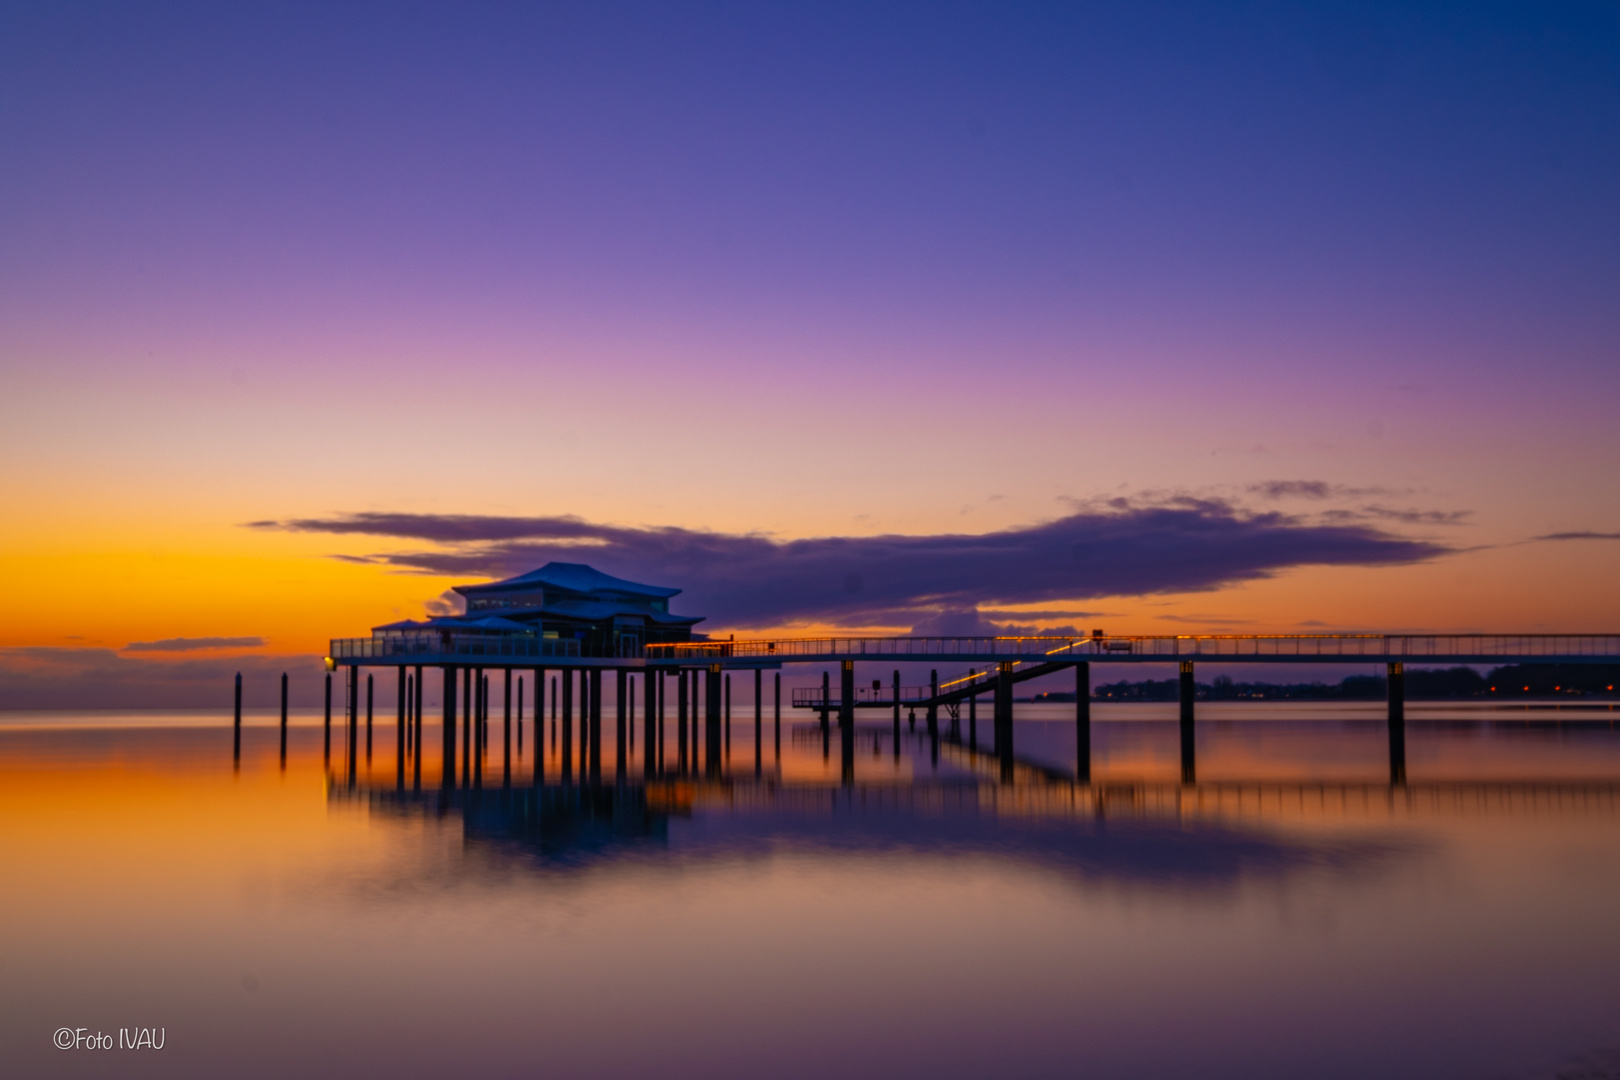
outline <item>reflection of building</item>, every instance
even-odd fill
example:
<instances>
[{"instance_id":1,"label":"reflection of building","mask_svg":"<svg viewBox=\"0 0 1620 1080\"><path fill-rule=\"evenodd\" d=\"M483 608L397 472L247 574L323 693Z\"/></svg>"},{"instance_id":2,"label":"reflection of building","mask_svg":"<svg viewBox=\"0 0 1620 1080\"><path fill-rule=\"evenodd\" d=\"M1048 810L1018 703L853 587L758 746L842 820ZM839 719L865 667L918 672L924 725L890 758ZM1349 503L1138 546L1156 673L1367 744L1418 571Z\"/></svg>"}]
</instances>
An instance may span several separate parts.
<instances>
[{"instance_id":1,"label":"reflection of building","mask_svg":"<svg viewBox=\"0 0 1620 1080\"><path fill-rule=\"evenodd\" d=\"M638 657L646 644L691 641L693 626L703 618L670 614L668 602L682 590L641 584L614 577L586 565L552 562L537 570L502 581L453 588L468 602L466 615L440 617L421 622L408 620L373 628L376 636L418 634L425 630L453 633L578 641L579 655Z\"/></svg>"}]
</instances>

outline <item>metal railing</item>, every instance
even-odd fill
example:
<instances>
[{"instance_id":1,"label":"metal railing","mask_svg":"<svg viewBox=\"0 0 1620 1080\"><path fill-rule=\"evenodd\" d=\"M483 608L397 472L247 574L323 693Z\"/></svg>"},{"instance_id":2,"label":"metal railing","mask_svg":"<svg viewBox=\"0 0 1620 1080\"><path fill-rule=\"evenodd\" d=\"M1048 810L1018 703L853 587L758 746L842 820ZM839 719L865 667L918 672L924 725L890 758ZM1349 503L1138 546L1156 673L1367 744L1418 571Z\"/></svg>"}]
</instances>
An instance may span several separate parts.
<instances>
[{"instance_id":1,"label":"metal railing","mask_svg":"<svg viewBox=\"0 0 1620 1080\"><path fill-rule=\"evenodd\" d=\"M980 637L838 637L659 644L645 646L648 660L807 659L946 657L1023 660L1045 657L1054 660L1236 659L1413 660L1464 657L1509 661L1575 659L1620 661L1620 634L1453 634L1449 635L1307 634L1243 635L1213 634L1209 635L1125 635L1070 637L1022 636Z\"/></svg>"},{"instance_id":2,"label":"metal railing","mask_svg":"<svg viewBox=\"0 0 1620 1080\"><path fill-rule=\"evenodd\" d=\"M476 656L538 658L577 658L582 656L578 639L541 638L512 635L483 635L424 633L365 638L333 639L329 655L333 660L386 659L415 656Z\"/></svg>"},{"instance_id":3,"label":"metal railing","mask_svg":"<svg viewBox=\"0 0 1620 1080\"><path fill-rule=\"evenodd\" d=\"M792 706L797 707L821 707L825 704L836 708L841 702L839 687L830 688L828 698L824 701L821 687L795 687L792 692ZM893 687L885 687L878 691L868 686L855 688L855 703L894 705ZM919 702L928 699L927 687L901 687L900 698L901 705Z\"/></svg>"}]
</instances>

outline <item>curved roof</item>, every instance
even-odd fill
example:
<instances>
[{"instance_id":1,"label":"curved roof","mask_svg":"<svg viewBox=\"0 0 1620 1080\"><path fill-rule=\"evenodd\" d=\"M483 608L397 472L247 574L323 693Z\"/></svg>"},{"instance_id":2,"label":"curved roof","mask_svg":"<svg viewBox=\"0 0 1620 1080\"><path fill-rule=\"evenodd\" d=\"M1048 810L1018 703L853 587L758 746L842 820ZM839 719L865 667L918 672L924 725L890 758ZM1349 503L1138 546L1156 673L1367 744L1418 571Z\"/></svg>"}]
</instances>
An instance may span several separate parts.
<instances>
[{"instance_id":1,"label":"curved roof","mask_svg":"<svg viewBox=\"0 0 1620 1080\"><path fill-rule=\"evenodd\" d=\"M538 585L585 594L601 591L610 591L652 598L668 598L679 594L683 590L641 584L618 578L599 571L588 565L558 562L551 562L542 567L519 576L496 582L454 587L455 592L465 595L480 593L518 591Z\"/></svg>"}]
</instances>

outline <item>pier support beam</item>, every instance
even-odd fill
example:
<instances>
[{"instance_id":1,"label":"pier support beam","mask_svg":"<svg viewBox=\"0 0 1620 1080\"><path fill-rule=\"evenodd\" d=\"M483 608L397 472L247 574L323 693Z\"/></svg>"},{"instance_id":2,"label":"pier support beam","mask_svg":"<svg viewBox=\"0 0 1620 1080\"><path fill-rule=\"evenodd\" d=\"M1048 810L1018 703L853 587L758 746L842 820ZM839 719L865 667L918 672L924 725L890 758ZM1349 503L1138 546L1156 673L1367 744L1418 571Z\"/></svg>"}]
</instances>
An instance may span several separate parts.
<instances>
[{"instance_id":1,"label":"pier support beam","mask_svg":"<svg viewBox=\"0 0 1620 1080\"><path fill-rule=\"evenodd\" d=\"M329 765L331 752L332 688L332 674L330 670L325 673L324 688L324 740L323 765Z\"/></svg>"},{"instance_id":2,"label":"pier support beam","mask_svg":"<svg viewBox=\"0 0 1620 1080\"><path fill-rule=\"evenodd\" d=\"M468 667L462 669L461 728L462 740L462 786L470 786L472 749L471 742L471 728L474 705L474 668Z\"/></svg>"},{"instance_id":3,"label":"pier support beam","mask_svg":"<svg viewBox=\"0 0 1620 1080\"><path fill-rule=\"evenodd\" d=\"M660 769L659 757L662 750L662 723L661 696L663 675L658 668L646 668L643 679L643 701L644 723L643 776L647 779L652 779Z\"/></svg>"},{"instance_id":4,"label":"pier support beam","mask_svg":"<svg viewBox=\"0 0 1620 1080\"><path fill-rule=\"evenodd\" d=\"M456 785L455 757L456 753L455 730L457 712L456 699L457 673L455 666L446 665L441 668L443 677L442 694L442 768L441 788L452 791Z\"/></svg>"},{"instance_id":5,"label":"pier support beam","mask_svg":"<svg viewBox=\"0 0 1620 1080\"><path fill-rule=\"evenodd\" d=\"M688 690L689 672L681 668L677 675L677 736L677 773L682 774L689 772L688 723L689 701Z\"/></svg>"},{"instance_id":6,"label":"pier support beam","mask_svg":"<svg viewBox=\"0 0 1620 1080\"><path fill-rule=\"evenodd\" d=\"M755 772L756 778L762 774L763 752L762 724L763 714L763 670L756 668L754 672L754 726Z\"/></svg>"},{"instance_id":7,"label":"pier support beam","mask_svg":"<svg viewBox=\"0 0 1620 1080\"><path fill-rule=\"evenodd\" d=\"M348 738L348 780L352 786L357 778L359 685L360 668L356 665L349 668L347 702Z\"/></svg>"},{"instance_id":8,"label":"pier support beam","mask_svg":"<svg viewBox=\"0 0 1620 1080\"><path fill-rule=\"evenodd\" d=\"M1191 785L1196 781L1195 738L1195 704L1196 686L1193 660L1180 661L1179 682L1179 706L1180 748L1182 783Z\"/></svg>"},{"instance_id":9,"label":"pier support beam","mask_svg":"<svg viewBox=\"0 0 1620 1080\"><path fill-rule=\"evenodd\" d=\"M572 784L574 777L573 731L574 669L563 668L560 672L561 679L560 694L554 696L554 706L560 699L561 757L561 778L564 784Z\"/></svg>"},{"instance_id":10,"label":"pier support beam","mask_svg":"<svg viewBox=\"0 0 1620 1080\"><path fill-rule=\"evenodd\" d=\"M407 669L403 664L397 668L396 717L396 789L402 791L404 787L407 724L408 684Z\"/></svg>"},{"instance_id":11,"label":"pier support beam","mask_svg":"<svg viewBox=\"0 0 1620 1080\"><path fill-rule=\"evenodd\" d=\"M412 704L414 714L412 727L414 740L413 763L413 786L420 791L421 781L421 772L423 723L422 710L424 691L424 669L422 665L416 665L414 672L414 690Z\"/></svg>"},{"instance_id":12,"label":"pier support beam","mask_svg":"<svg viewBox=\"0 0 1620 1080\"><path fill-rule=\"evenodd\" d=\"M616 757L615 778L617 783L623 784L627 778L628 696L630 692L627 670L621 668L615 670L616 703Z\"/></svg>"},{"instance_id":13,"label":"pier support beam","mask_svg":"<svg viewBox=\"0 0 1620 1080\"><path fill-rule=\"evenodd\" d=\"M233 756L233 762L239 766L241 754L242 696L242 676L240 672L235 674L234 684ZM328 703L330 699L329 695L330 675L328 675ZM330 719L328 706L328 716L327 725L329 734Z\"/></svg>"},{"instance_id":14,"label":"pier support beam","mask_svg":"<svg viewBox=\"0 0 1620 1080\"><path fill-rule=\"evenodd\" d=\"M938 732L938 708L936 700L939 690L938 670L931 670L930 677L929 703L926 712L927 732L931 738L937 738Z\"/></svg>"},{"instance_id":15,"label":"pier support beam","mask_svg":"<svg viewBox=\"0 0 1620 1080\"><path fill-rule=\"evenodd\" d=\"M994 748L998 759L1001 782L1012 783L1014 771L1013 700L1012 662L999 663L994 694Z\"/></svg>"},{"instance_id":16,"label":"pier support beam","mask_svg":"<svg viewBox=\"0 0 1620 1080\"><path fill-rule=\"evenodd\" d=\"M901 674L899 669L894 669L892 675L893 704L892 719L892 752L894 757L899 758L901 735L900 729L901 721Z\"/></svg>"},{"instance_id":17,"label":"pier support beam","mask_svg":"<svg viewBox=\"0 0 1620 1080\"><path fill-rule=\"evenodd\" d=\"M602 715L601 706L602 671L599 667L589 670L589 756L590 782L594 785L599 785L601 780Z\"/></svg>"},{"instance_id":18,"label":"pier support beam","mask_svg":"<svg viewBox=\"0 0 1620 1080\"><path fill-rule=\"evenodd\" d=\"M780 764L781 734L781 673L776 671L773 675L774 693L773 715L774 737L774 753L776 762Z\"/></svg>"},{"instance_id":19,"label":"pier support beam","mask_svg":"<svg viewBox=\"0 0 1620 1080\"><path fill-rule=\"evenodd\" d=\"M288 676L285 672L281 674L280 689L280 766L284 770L286 766L287 747L288 711Z\"/></svg>"},{"instance_id":20,"label":"pier support beam","mask_svg":"<svg viewBox=\"0 0 1620 1080\"><path fill-rule=\"evenodd\" d=\"M534 681L535 687L533 712L534 722L533 752L534 756L534 786L538 789L544 785L545 729L545 714L547 669L537 667L534 671Z\"/></svg>"},{"instance_id":21,"label":"pier support beam","mask_svg":"<svg viewBox=\"0 0 1620 1080\"><path fill-rule=\"evenodd\" d=\"M1089 785L1091 778L1091 681L1088 661L1075 664L1077 764L1077 781Z\"/></svg>"},{"instance_id":22,"label":"pier support beam","mask_svg":"<svg viewBox=\"0 0 1620 1080\"><path fill-rule=\"evenodd\" d=\"M844 784L852 784L854 780L854 727L855 705L854 660L842 660L841 665L840 701L839 718L841 757L841 779Z\"/></svg>"},{"instance_id":23,"label":"pier support beam","mask_svg":"<svg viewBox=\"0 0 1620 1080\"><path fill-rule=\"evenodd\" d=\"M823 738L827 738L830 720L830 711L832 702L830 686L830 672L822 671L822 686L820 720Z\"/></svg>"},{"instance_id":24,"label":"pier support beam","mask_svg":"<svg viewBox=\"0 0 1620 1080\"><path fill-rule=\"evenodd\" d=\"M722 709L722 666L714 663L707 669L704 691L705 720L706 726L705 768L708 775L718 777L722 771L722 735L721 731Z\"/></svg>"},{"instance_id":25,"label":"pier support beam","mask_svg":"<svg viewBox=\"0 0 1620 1080\"><path fill-rule=\"evenodd\" d=\"M1404 784L1406 780L1406 759L1404 701L1404 663L1391 661L1387 666L1387 687L1390 776L1392 784Z\"/></svg>"},{"instance_id":26,"label":"pier support beam","mask_svg":"<svg viewBox=\"0 0 1620 1080\"><path fill-rule=\"evenodd\" d=\"M512 721L512 668L504 668L503 709L503 787L511 787Z\"/></svg>"},{"instance_id":27,"label":"pier support beam","mask_svg":"<svg viewBox=\"0 0 1620 1080\"><path fill-rule=\"evenodd\" d=\"M484 756L484 724L487 707L487 696L488 682L482 667L473 670L473 695L470 703L472 740L470 758L472 765L472 783L475 788L482 789L482 768Z\"/></svg>"},{"instance_id":28,"label":"pier support beam","mask_svg":"<svg viewBox=\"0 0 1620 1080\"><path fill-rule=\"evenodd\" d=\"M978 695L977 690L978 684L977 680L978 674L977 669L969 669L970 688L975 691L968 696L968 739L970 751L977 752L977 705Z\"/></svg>"},{"instance_id":29,"label":"pier support beam","mask_svg":"<svg viewBox=\"0 0 1620 1080\"><path fill-rule=\"evenodd\" d=\"M723 687L724 699L723 703L724 715L723 736L724 740L724 759L729 768L731 753L732 727L733 714L732 709L732 683L730 673L723 675Z\"/></svg>"},{"instance_id":30,"label":"pier support beam","mask_svg":"<svg viewBox=\"0 0 1620 1080\"><path fill-rule=\"evenodd\" d=\"M373 754L374 698L374 675L368 672L366 680L366 760L369 768Z\"/></svg>"}]
</instances>

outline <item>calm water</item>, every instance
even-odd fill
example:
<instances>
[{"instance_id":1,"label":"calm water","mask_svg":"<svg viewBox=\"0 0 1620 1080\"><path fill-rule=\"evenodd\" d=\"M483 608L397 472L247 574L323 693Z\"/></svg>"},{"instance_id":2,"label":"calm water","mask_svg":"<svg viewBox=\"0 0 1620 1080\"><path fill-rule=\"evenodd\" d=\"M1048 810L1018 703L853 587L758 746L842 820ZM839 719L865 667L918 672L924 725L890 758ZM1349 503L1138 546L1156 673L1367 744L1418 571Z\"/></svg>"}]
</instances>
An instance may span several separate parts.
<instances>
[{"instance_id":1,"label":"calm water","mask_svg":"<svg viewBox=\"0 0 1620 1080\"><path fill-rule=\"evenodd\" d=\"M9 714L0 719L0 1035L7 1075L200 1077L305 1075L647 1077L1551 1077L1575 1061L1611 1076L1620 1046L1620 735L1613 710L1410 707L1407 785L1389 784L1387 739L1378 708L1277 704L1200 707L1197 784L1182 785L1173 705L1098 707L1092 785L1075 786L1072 706L1020 706L1016 743L1025 766L1003 784L993 759L907 733L897 759L886 724L862 717L853 784L840 783L840 750L804 720L784 721L779 755L767 717L757 776L751 713L735 725L727 779L642 782L639 743L615 786L613 719L607 718L602 789L562 788L548 731L545 789L533 791L533 730L504 790L497 717L481 792L440 793L437 753L425 757L423 791L396 790L393 717L378 723L368 764L362 734L352 787L341 737L324 763L319 718L296 717L283 769L273 718L252 717L235 770L229 728L213 716ZM63 1026L112 1035L113 1050L54 1050L51 1038ZM163 1049L119 1050L119 1029L159 1028Z\"/></svg>"}]
</instances>

